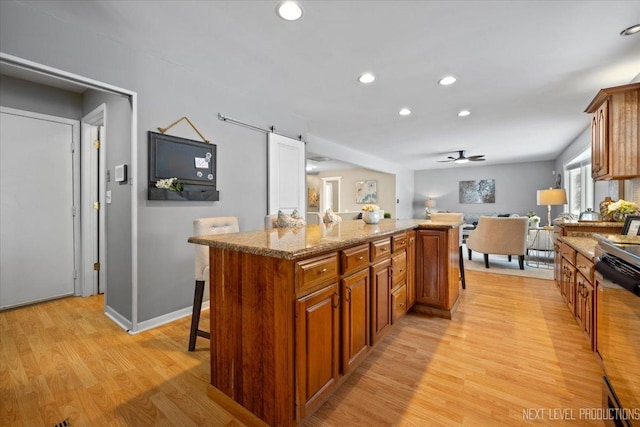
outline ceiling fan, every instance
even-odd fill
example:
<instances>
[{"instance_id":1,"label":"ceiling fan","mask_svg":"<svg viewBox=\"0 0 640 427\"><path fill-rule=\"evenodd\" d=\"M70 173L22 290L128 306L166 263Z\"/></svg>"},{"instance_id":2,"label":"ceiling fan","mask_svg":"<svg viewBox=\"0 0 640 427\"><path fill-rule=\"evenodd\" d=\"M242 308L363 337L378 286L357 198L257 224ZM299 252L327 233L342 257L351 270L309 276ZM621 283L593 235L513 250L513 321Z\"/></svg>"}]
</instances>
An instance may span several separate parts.
<instances>
[{"instance_id":1,"label":"ceiling fan","mask_svg":"<svg viewBox=\"0 0 640 427\"><path fill-rule=\"evenodd\" d=\"M470 161L485 161L485 155L477 155L465 157L464 152L465 154L465 150L459 150L457 151L459 155L457 158L450 156L447 157L448 160L442 160L437 162L454 162L460 164L466 163Z\"/></svg>"}]
</instances>

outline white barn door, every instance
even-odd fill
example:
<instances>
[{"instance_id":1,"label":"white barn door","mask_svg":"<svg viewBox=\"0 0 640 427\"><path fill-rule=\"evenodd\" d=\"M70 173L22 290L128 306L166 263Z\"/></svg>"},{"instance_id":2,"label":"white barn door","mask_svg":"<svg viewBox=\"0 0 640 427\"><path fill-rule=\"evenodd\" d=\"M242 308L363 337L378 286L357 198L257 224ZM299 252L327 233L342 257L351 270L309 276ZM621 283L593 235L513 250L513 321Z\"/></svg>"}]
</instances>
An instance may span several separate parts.
<instances>
[{"instance_id":1,"label":"white barn door","mask_svg":"<svg viewBox=\"0 0 640 427\"><path fill-rule=\"evenodd\" d=\"M305 147L304 142L272 133L268 133L268 214L277 214L279 209L290 214L295 208L304 219L306 214Z\"/></svg>"},{"instance_id":2,"label":"white barn door","mask_svg":"<svg viewBox=\"0 0 640 427\"><path fill-rule=\"evenodd\" d=\"M79 182L77 176L79 145L75 145L75 153L71 145L79 138L79 121L2 108L0 114L0 309L12 307L75 293L75 266L77 254L76 237L79 233L77 217L73 215L74 201L78 199Z\"/></svg>"}]
</instances>

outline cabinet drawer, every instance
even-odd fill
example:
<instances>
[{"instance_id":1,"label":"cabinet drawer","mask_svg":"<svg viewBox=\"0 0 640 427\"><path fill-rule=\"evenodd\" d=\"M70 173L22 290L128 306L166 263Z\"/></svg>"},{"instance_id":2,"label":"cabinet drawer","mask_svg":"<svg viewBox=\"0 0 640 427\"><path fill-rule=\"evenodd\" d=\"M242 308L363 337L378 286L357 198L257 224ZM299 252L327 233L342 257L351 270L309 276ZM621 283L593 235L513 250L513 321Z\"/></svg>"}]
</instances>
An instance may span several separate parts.
<instances>
[{"instance_id":1,"label":"cabinet drawer","mask_svg":"<svg viewBox=\"0 0 640 427\"><path fill-rule=\"evenodd\" d=\"M579 253L578 253L576 257L576 267L581 273L588 281L593 282L594 266L593 262L590 259Z\"/></svg>"},{"instance_id":2,"label":"cabinet drawer","mask_svg":"<svg viewBox=\"0 0 640 427\"><path fill-rule=\"evenodd\" d=\"M369 265L369 245L367 244L362 245L347 249L341 251L341 268L342 274L348 274L359 270Z\"/></svg>"},{"instance_id":3,"label":"cabinet drawer","mask_svg":"<svg viewBox=\"0 0 640 427\"><path fill-rule=\"evenodd\" d=\"M406 296L407 298L406 289L406 285L403 285L392 293L392 324L394 324L406 313L407 309L407 303Z\"/></svg>"},{"instance_id":4,"label":"cabinet drawer","mask_svg":"<svg viewBox=\"0 0 640 427\"><path fill-rule=\"evenodd\" d=\"M560 255L568 260L571 264L575 265L576 261L576 251L565 243L561 243L560 246Z\"/></svg>"},{"instance_id":5,"label":"cabinet drawer","mask_svg":"<svg viewBox=\"0 0 640 427\"><path fill-rule=\"evenodd\" d=\"M398 284L406 280L407 270L407 266L406 253L407 252L403 251L392 256L392 279L393 287Z\"/></svg>"},{"instance_id":6,"label":"cabinet drawer","mask_svg":"<svg viewBox=\"0 0 640 427\"><path fill-rule=\"evenodd\" d=\"M333 253L326 255L316 257L301 261L296 262L295 266L296 284L296 290L297 292L314 290L323 285L337 280L338 274L338 253Z\"/></svg>"},{"instance_id":7,"label":"cabinet drawer","mask_svg":"<svg viewBox=\"0 0 640 427\"><path fill-rule=\"evenodd\" d=\"M384 238L386 239L381 239L370 243L370 259L372 262L380 260L389 256L391 252L391 238Z\"/></svg>"},{"instance_id":8,"label":"cabinet drawer","mask_svg":"<svg viewBox=\"0 0 640 427\"><path fill-rule=\"evenodd\" d=\"M407 237L406 233L403 233L392 236L392 251L394 254L405 249L407 245Z\"/></svg>"}]
</instances>

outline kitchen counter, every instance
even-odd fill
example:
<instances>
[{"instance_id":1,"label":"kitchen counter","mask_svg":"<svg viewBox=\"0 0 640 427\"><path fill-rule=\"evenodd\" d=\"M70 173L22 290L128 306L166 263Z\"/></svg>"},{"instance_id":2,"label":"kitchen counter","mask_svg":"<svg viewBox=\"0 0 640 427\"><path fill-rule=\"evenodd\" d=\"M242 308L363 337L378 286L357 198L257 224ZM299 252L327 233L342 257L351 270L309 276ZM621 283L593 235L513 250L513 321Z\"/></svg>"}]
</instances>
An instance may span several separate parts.
<instances>
[{"instance_id":1,"label":"kitchen counter","mask_svg":"<svg viewBox=\"0 0 640 427\"><path fill-rule=\"evenodd\" d=\"M624 224L620 222L594 221L576 221L568 222L554 221L554 232L559 236L589 237L595 233L609 234L621 234Z\"/></svg>"},{"instance_id":2,"label":"kitchen counter","mask_svg":"<svg viewBox=\"0 0 640 427\"><path fill-rule=\"evenodd\" d=\"M188 239L190 243L283 259L292 260L324 252L329 250L363 242L378 236L387 236L400 231L412 229L447 229L460 227L464 222L420 220L406 220L384 219L377 224L367 224L360 220L344 221L335 223L311 225L300 227L279 228L238 233L204 236L195 236Z\"/></svg>"},{"instance_id":3,"label":"kitchen counter","mask_svg":"<svg viewBox=\"0 0 640 427\"><path fill-rule=\"evenodd\" d=\"M598 240L595 236L591 237L582 237L568 236L564 236L559 238L574 249L579 253L591 260L594 261L595 254L594 253L595 247L598 242Z\"/></svg>"}]
</instances>

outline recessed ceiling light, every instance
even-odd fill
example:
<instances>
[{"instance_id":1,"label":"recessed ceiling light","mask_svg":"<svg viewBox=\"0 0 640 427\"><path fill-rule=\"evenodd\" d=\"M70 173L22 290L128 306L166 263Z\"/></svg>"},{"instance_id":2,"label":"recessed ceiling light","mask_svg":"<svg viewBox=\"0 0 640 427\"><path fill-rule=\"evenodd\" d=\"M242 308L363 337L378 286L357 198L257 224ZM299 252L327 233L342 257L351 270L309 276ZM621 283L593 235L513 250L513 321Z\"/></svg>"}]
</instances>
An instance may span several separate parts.
<instances>
[{"instance_id":1,"label":"recessed ceiling light","mask_svg":"<svg viewBox=\"0 0 640 427\"><path fill-rule=\"evenodd\" d=\"M444 85L450 85L456 82L456 78L452 76L446 76L444 77L438 81L439 84Z\"/></svg>"},{"instance_id":2,"label":"recessed ceiling light","mask_svg":"<svg viewBox=\"0 0 640 427\"><path fill-rule=\"evenodd\" d=\"M358 81L366 84L371 83L375 80L375 76L373 74L369 73L365 73L358 77Z\"/></svg>"},{"instance_id":3,"label":"recessed ceiling light","mask_svg":"<svg viewBox=\"0 0 640 427\"><path fill-rule=\"evenodd\" d=\"M462 110L458 112L458 116L461 117L465 117L470 115L472 113L468 110Z\"/></svg>"},{"instance_id":4,"label":"recessed ceiling light","mask_svg":"<svg viewBox=\"0 0 640 427\"><path fill-rule=\"evenodd\" d=\"M277 10L278 15L283 19L290 21L294 21L299 19L302 15L302 8L294 1L286 1L279 4Z\"/></svg>"},{"instance_id":5,"label":"recessed ceiling light","mask_svg":"<svg viewBox=\"0 0 640 427\"><path fill-rule=\"evenodd\" d=\"M625 36L632 35L640 32L640 24L636 24L623 30L620 34L620 35Z\"/></svg>"},{"instance_id":6,"label":"recessed ceiling light","mask_svg":"<svg viewBox=\"0 0 640 427\"><path fill-rule=\"evenodd\" d=\"M411 114L411 110L407 108L403 108L399 111L399 115L404 116L410 115Z\"/></svg>"}]
</instances>

